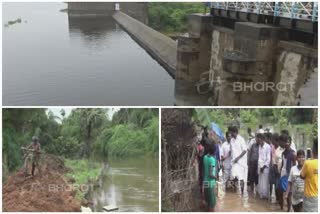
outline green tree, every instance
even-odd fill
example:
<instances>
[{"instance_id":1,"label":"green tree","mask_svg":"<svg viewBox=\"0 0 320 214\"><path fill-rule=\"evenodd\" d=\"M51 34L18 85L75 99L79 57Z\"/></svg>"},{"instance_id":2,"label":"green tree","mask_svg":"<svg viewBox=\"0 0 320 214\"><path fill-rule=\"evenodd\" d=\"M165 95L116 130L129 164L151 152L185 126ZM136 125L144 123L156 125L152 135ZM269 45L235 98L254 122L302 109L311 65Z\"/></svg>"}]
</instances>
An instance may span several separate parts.
<instances>
[{"instance_id":1,"label":"green tree","mask_svg":"<svg viewBox=\"0 0 320 214\"><path fill-rule=\"evenodd\" d=\"M83 148L81 153L81 157L89 157L91 153L92 140L93 136L93 129L96 128L100 128L102 125L104 120L106 120L106 109L92 108L90 109L77 109L76 111L78 112L81 126L81 128L80 128L84 135L84 141Z\"/></svg>"},{"instance_id":2,"label":"green tree","mask_svg":"<svg viewBox=\"0 0 320 214\"><path fill-rule=\"evenodd\" d=\"M20 108L16 109L3 109L3 149L4 165L7 167L8 171L13 171L23 163L20 147L29 144L33 135L37 135L42 146L46 150L52 144L54 139L59 135L59 126L57 122L53 119L48 117L46 113L46 109L22 109Z\"/></svg>"},{"instance_id":3,"label":"green tree","mask_svg":"<svg viewBox=\"0 0 320 214\"><path fill-rule=\"evenodd\" d=\"M148 11L149 25L153 28L159 31L168 32L185 32L187 28L186 23L188 14L196 13L200 13L204 12L204 4L199 2L198 3L194 2L148 2Z\"/></svg>"}]
</instances>

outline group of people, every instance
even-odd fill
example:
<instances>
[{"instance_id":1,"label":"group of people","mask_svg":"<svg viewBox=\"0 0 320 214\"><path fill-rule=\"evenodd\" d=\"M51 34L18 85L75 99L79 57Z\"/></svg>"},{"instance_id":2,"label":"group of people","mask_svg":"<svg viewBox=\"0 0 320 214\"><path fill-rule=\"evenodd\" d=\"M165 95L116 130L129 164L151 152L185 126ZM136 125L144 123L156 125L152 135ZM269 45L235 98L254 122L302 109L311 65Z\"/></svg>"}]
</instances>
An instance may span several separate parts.
<instances>
[{"instance_id":1,"label":"group of people","mask_svg":"<svg viewBox=\"0 0 320 214\"><path fill-rule=\"evenodd\" d=\"M222 144L214 137L215 133L211 130L204 129L201 139L197 147L197 154L199 173L199 182L200 192L207 206L209 211L214 211L216 203L217 183L222 184L225 190L228 183L232 182L240 197L244 196L249 189L253 195L257 195L263 200L271 200L273 193L282 211L286 201L288 213L292 208L294 212L318 212L318 142L316 138L313 143L312 154L310 149L305 150L297 150L296 146L287 130L283 130L279 133L272 133L260 125L254 135L248 127L249 138L247 141L240 135L236 126L229 127L225 135L226 141ZM246 188L249 184L250 188Z\"/></svg>"}]
</instances>

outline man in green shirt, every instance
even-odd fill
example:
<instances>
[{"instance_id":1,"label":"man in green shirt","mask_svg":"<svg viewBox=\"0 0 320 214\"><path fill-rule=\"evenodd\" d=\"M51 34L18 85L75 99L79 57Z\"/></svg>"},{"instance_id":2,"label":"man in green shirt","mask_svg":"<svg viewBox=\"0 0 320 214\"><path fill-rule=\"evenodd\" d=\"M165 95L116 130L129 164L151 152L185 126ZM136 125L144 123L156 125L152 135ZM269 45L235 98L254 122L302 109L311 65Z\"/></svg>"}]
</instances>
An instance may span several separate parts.
<instances>
[{"instance_id":1,"label":"man in green shirt","mask_svg":"<svg viewBox=\"0 0 320 214\"><path fill-rule=\"evenodd\" d=\"M204 174L203 183L204 193L205 199L209 209L209 211L213 212L215 207L216 202L215 191L214 192L216 181L216 168L215 151L215 147L214 142L210 142L212 143L208 145L208 154L204 156L203 163L204 161Z\"/></svg>"}]
</instances>

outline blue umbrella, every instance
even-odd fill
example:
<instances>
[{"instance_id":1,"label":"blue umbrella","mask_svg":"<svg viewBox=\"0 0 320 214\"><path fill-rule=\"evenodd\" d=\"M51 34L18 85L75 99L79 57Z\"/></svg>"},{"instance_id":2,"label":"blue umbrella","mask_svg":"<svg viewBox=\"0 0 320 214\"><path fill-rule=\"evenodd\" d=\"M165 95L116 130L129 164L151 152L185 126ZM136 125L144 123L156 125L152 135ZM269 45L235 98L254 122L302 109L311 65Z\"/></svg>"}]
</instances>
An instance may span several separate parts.
<instances>
[{"instance_id":1,"label":"blue umbrella","mask_svg":"<svg viewBox=\"0 0 320 214\"><path fill-rule=\"evenodd\" d=\"M217 124L213 122L211 122L211 129L215 132L222 142L224 141L224 134L223 133Z\"/></svg>"}]
</instances>

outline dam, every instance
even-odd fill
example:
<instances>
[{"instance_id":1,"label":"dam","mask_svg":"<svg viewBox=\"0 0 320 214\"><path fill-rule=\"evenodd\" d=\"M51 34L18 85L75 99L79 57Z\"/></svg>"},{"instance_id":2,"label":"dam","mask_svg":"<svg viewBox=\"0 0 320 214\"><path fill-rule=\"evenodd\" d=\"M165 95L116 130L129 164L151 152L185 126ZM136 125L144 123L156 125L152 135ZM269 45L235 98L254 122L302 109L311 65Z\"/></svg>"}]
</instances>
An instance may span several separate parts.
<instances>
[{"instance_id":1,"label":"dam","mask_svg":"<svg viewBox=\"0 0 320 214\"><path fill-rule=\"evenodd\" d=\"M52 30L47 23L40 23L40 14L48 8L40 7L36 23L23 20L18 26L4 28L4 91L3 102L7 105L25 105L33 103L44 105L167 105L194 106L292 106L296 105L309 106L318 105L318 28L318 4L313 2L297 3L216 2L205 5L210 9L209 13L188 14L187 19L187 32L179 35L173 39L149 26L148 13L148 3L144 2L70 2L66 4L59 4L61 9L67 4L66 13L58 12L59 8L51 7L50 24L56 25L52 20L61 21L57 32ZM20 37L14 32L18 29L25 30L26 35L31 35L28 44L25 37ZM5 13L4 20L10 20L11 15L19 12ZM35 32L40 40L36 42L30 39ZM26 26L34 23L39 24L31 31ZM35 18L21 9L20 14ZM21 47L17 52L12 52L14 46ZM52 34L45 34L40 28L45 29ZM31 78L33 72L37 73L37 78ZM37 50L26 53L26 48ZM17 68L15 61L23 62ZM33 87L33 81L37 81L38 87ZM130 40L127 45L123 38ZM114 41L107 38L111 34ZM141 75L148 78L140 79ZM74 84L75 80L80 84ZM29 54L28 58L23 57Z\"/></svg>"},{"instance_id":2,"label":"dam","mask_svg":"<svg viewBox=\"0 0 320 214\"><path fill-rule=\"evenodd\" d=\"M317 105L317 62L318 57L317 53L318 31L317 26L318 14L317 3L287 3L283 2L269 3L218 2L208 4L211 9L209 14L189 14L188 19L188 33L177 37L175 41L147 26L148 21L140 15L135 19L131 11L127 12L127 7L121 8L127 3L120 3L119 9L114 11L113 18L154 58L175 78L175 104L191 106L196 105L205 106L209 105L238 106L245 106L256 105L260 106L281 105ZM142 8L138 6L136 14L142 14L138 10ZM139 5L147 3L131 3ZM115 5L108 6L115 9ZM307 91L313 91L312 95Z\"/></svg>"}]
</instances>

